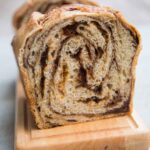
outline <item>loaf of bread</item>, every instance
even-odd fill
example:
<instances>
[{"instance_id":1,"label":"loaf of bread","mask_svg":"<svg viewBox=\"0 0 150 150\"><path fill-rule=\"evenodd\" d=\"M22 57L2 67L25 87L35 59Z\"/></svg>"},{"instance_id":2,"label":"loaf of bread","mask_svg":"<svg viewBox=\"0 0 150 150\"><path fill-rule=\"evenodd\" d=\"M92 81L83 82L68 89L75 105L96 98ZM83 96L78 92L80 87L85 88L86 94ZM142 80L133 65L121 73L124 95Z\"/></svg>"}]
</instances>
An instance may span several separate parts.
<instances>
[{"instance_id":1,"label":"loaf of bread","mask_svg":"<svg viewBox=\"0 0 150 150\"><path fill-rule=\"evenodd\" d=\"M98 4L90 0L29 0L19 8L16 12L13 18L13 24L16 30L18 30L21 26L23 24L28 21L32 13L36 11L37 12L43 13L44 14L49 11L57 7L59 7L63 5L73 4L77 3L81 4L97 6Z\"/></svg>"},{"instance_id":2,"label":"loaf of bread","mask_svg":"<svg viewBox=\"0 0 150 150\"><path fill-rule=\"evenodd\" d=\"M34 13L28 22L22 26L15 36L12 44L13 46L22 78L26 94L28 98L31 110L35 118L38 128L48 128L58 126L71 124L79 122L83 122L131 113L132 109L132 101L135 78L135 69L138 57L141 47L141 40L139 32L123 18L120 12L107 7L96 7L81 5L71 5L55 9L47 14L43 15L39 13Z\"/></svg>"}]
</instances>

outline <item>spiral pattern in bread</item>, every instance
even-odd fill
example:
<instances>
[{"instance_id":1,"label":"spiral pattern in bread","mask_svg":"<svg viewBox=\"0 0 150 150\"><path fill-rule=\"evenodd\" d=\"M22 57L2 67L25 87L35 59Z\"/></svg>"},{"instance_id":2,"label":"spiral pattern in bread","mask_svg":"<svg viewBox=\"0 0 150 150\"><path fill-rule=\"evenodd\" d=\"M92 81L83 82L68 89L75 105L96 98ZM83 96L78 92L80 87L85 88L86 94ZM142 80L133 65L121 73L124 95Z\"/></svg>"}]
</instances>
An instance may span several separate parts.
<instances>
[{"instance_id":1,"label":"spiral pattern in bread","mask_svg":"<svg viewBox=\"0 0 150 150\"><path fill-rule=\"evenodd\" d=\"M53 10L53 11L45 15L35 13L27 24L19 31L14 39L13 44L25 88L26 93L30 102L31 109L36 119L39 128L45 128L75 123L76 122L82 122L124 114L131 113L131 108L134 84L134 75L135 67L141 44L140 35L136 29L125 21L119 12L107 7L99 7L101 8L79 5L72 5Z\"/></svg>"}]
</instances>

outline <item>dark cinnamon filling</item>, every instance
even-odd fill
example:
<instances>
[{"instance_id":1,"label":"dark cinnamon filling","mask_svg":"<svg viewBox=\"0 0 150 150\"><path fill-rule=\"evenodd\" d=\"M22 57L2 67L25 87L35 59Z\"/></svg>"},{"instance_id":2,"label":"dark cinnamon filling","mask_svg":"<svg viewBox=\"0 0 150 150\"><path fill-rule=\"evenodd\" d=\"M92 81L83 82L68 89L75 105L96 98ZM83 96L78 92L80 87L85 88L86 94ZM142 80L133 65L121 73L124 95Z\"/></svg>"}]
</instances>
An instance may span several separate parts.
<instances>
[{"instance_id":1,"label":"dark cinnamon filling","mask_svg":"<svg viewBox=\"0 0 150 150\"><path fill-rule=\"evenodd\" d=\"M79 73L78 80L79 85L76 87L85 87L95 92L96 95L100 94L103 90L102 83L100 85L96 85L94 88L87 85L87 74L91 76L91 78L94 78L93 75L94 60L93 63L93 66L90 66L85 69L83 66L82 61L80 57L82 50L82 48L78 48L80 49L75 50L75 53L67 52L67 55L70 55L71 58L77 59L80 63ZM69 38L78 34L76 30L77 30L78 25L82 25L79 23L74 23L73 25L69 25L64 28L63 29L64 35L68 36L67 37L61 44L62 45L60 49L57 54L57 56L54 62L54 63L53 78L56 72L56 71L60 64L59 65L60 57L60 52L65 41L69 40ZM101 27L97 22L91 22L95 24L104 37L106 41L106 43L105 50L103 49L100 47L96 48L95 51L96 56L95 60L98 59L99 59L103 56L104 52L106 49L107 51L107 44L109 39L108 37L108 33L103 29ZM123 106L119 108L115 108L112 110L110 110L106 113L103 114L117 113L122 112L127 112L129 109L129 99L127 103L126 101ZM40 64L41 64L42 69L43 71L46 65L47 65L46 62L48 55L49 48L47 46L41 56ZM120 95L120 94L117 90L116 93L117 96L112 99L108 100L109 102L106 108L117 105L117 103L119 103L122 98ZM104 100L104 98L102 99L96 96L92 96L82 101L83 100L79 100L79 102L85 103L89 103L93 101L98 104L100 101ZM112 64L116 63L116 67L119 73L120 69L116 59L115 58L115 54L116 52L114 48L113 52L113 56L112 61L109 67L110 69L112 65ZM68 73L68 68L64 64L63 69L63 80L61 84L64 85L66 80L66 77ZM40 83L41 89L41 93L43 97L44 91L44 84L45 78L43 73L42 71L41 81L41 85ZM86 44L86 47L90 61L92 59L92 55L89 47ZM111 42L115 42L113 40L113 35L111 32ZM65 87L61 87L60 90L62 94L63 93L64 95L64 91L62 89ZM112 85L110 84L108 84L108 88L112 89ZM24 63L25 67L30 64L26 64L26 61L25 60ZM55 52L51 52L53 57L55 54ZM103 80L104 81L107 76L108 76L109 72L108 72L106 76ZM70 122L74 122L77 120L70 120ZM82 27L80 27L81 30L86 30ZM131 81L129 80L131 79L127 79L127 82ZM89 43L87 44L93 44L88 41ZM61 114L57 112L56 112L54 113ZM87 25L87 23L84 24ZM43 88L43 92L42 90Z\"/></svg>"},{"instance_id":2,"label":"dark cinnamon filling","mask_svg":"<svg viewBox=\"0 0 150 150\"><path fill-rule=\"evenodd\" d=\"M105 114L104 112L104 115L113 114L114 113L115 114L120 113L124 113L129 111L129 108L130 100L126 100L128 101L125 101L122 107L113 109L112 110L108 110ZM111 107L111 106L112 105L108 106ZM115 102L114 101L114 103L115 103Z\"/></svg>"},{"instance_id":3,"label":"dark cinnamon filling","mask_svg":"<svg viewBox=\"0 0 150 150\"><path fill-rule=\"evenodd\" d=\"M41 82L40 80L41 94L43 98L44 92L44 84L45 80L44 73L43 71L46 65L46 61L48 56L49 49L47 45L46 45L45 49L41 55L41 59L40 62L42 69Z\"/></svg>"},{"instance_id":4,"label":"dark cinnamon filling","mask_svg":"<svg viewBox=\"0 0 150 150\"><path fill-rule=\"evenodd\" d=\"M81 65L79 72L79 86L86 87L87 85L87 78L86 75L87 77L86 71Z\"/></svg>"},{"instance_id":5,"label":"dark cinnamon filling","mask_svg":"<svg viewBox=\"0 0 150 150\"><path fill-rule=\"evenodd\" d=\"M46 61L48 56L49 49L47 45L46 45L45 49L41 55L41 58L40 63L42 67L42 71L44 69L46 65Z\"/></svg>"},{"instance_id":6,"label":"dark cinnamon filling","mask_svg":"<svg viewBox=\"0 0 150 150\"><path fill-rule=\"evenodd\" d=\"M101 47L98 47L95 51L96 55L99 59L103 56L104 52Z\"/></svg>"},{"instance_id":7,"label":"dark cinnamon filling","mask_svg":"<svg viewBox=\"0 0 150 150\"><path fill-rule=\"evenodd\" d=\"M96 93L101 93L102 91L102 85L98 85L100 86L97 86L92 90Z\"/></svg>"},{"instance_id":8,"label":"dark cinnamon filling","mask_svg":"<svg viewBox=\"0 0 150 150\"><path fill-rule=\"evenodd\" d=\"M63 27L64 35L69 36L77 34L76 30L79 24L80 23L74 23L76 24L66 26L64 29Z\"/></svg>"},{"instance_id":9,"label":"dark cinnamon filling","mask_svg":"<svg viewBox=\"0 0 150 150\"><path fill-rule=\"evenodd\" d=\"M94 96L89 98L88 97L85 101L81 101L84 103L88 103L92 101L95 101L93 102L98 103L102 100L104 100L97 97L98 96Z\"/></svg>"},{"instance_id":10,"label":"dark cinnamon filling","mask_svg":"<svg viewBox=\"0 0 150 150\"><path fill-rule=\"evenodd\" d=\"M67 119L68 122L77 122L77 120L73 119Z\"/></svg>"}]
</instances>

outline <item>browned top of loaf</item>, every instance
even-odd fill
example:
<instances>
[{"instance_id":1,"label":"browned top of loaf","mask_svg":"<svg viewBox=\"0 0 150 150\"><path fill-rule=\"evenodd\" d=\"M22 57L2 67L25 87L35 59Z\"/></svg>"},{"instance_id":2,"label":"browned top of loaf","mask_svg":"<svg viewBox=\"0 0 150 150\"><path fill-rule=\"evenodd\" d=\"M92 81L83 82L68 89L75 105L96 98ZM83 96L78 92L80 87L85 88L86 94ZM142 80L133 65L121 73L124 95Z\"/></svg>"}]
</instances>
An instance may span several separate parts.
<instances>
[{"instance_id":1,"label":"browned top of loaf","mask_svg":"<svg viewBox=\"0 0 150 150\"><path fill-rule=\"evenodd\" d=\"M41 2L43 3L45 2L49 2L53 4L54 3L58 3L56 2L60 3L61 2L65 4L63 5L68 4L78 3L88 5L97 6L99 5L95 2L90 0L56 0L58 1L54 0L29 0L23 4L20 8L18 8L13 17L13 24L16 30L17 29L21 26L19 24L22 18L27 15L27 12L31 10L31 11L33 10L34 12L34 9L33 9L35 5Z\"/></svg>"},{"instance_id":2,"label":"browned top of loaf","mask_svg":"<svg viewBox=\"0 0 150 150\"><path fill-rule=\"evenodd\" d=\"M68 18L70 18L77 15L86 15L101 16L106 15L110 18L114 19L118 19L124 26L130 30L131 30L133 35L138 36L139 41L139 45L141 48L141 38L139 33L134 26L133 26L127 22L120 12L115 10L110 7L99 6L99 7L83 5L79 4L73 4L75 5L71 5L60 7L62 8L57 8L44 15L36 12L31 15L30 20L21 27L16 34L16 35L13 40L12 44L14 48L16 56L18 55L18 50L23 47L25 41L27 37L31 35L33 33L44 28L44 26L48 24L49 28L53 27L56 24Z\"/></svg>"}]
</instances>

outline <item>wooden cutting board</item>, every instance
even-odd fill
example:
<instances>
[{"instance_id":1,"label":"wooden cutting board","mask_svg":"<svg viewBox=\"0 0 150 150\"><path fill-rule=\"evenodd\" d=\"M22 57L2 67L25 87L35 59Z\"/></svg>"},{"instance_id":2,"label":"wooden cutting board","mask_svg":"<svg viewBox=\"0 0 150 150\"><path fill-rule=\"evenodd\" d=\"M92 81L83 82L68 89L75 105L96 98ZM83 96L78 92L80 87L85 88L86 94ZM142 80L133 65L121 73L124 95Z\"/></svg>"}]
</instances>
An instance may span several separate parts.
<instances>
[{"instance_id":1,"label":"wooden cutting board","mask_svg":"<svg viewBox=\"0 0 150 150\"><path fill-rule=\"evenodd\" d=\"M67 126L41 130L37 129L33 121L29 110L27 105L26 100L22 86L21 82L19 81L17 82L16 97L16 110L15 133L15 149L18 150L147 150L150 145L150 131L143 126L139 118L135 117L135 115L118 117L107 119L90 122L85 123L81 123L73 125L69 125Z\"/></svg>"}]
</instances>

